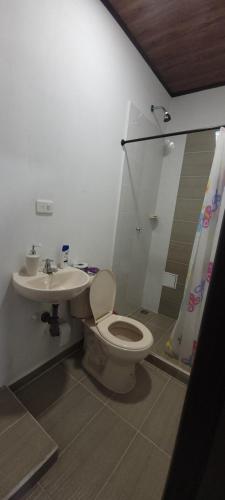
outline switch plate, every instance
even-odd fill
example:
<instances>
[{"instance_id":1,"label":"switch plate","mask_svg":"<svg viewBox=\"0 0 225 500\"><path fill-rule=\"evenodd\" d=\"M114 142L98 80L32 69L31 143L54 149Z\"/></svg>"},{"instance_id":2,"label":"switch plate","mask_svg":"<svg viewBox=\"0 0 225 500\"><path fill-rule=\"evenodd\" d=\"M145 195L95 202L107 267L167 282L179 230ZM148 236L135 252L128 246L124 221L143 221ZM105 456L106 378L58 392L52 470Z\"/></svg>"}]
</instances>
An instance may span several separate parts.
<instances>
[{"instance_id":1,"label":"switch plate","mask_svg":"<svg viewBox=\"0 0 225 500\"><path fill-rule=\"evenodd\" d=\"M47 200L39 199L37 200L36 201L36 214L39 215L52 215L53 213L53 201L51 200Z\"/></svg>"}]
</instances>

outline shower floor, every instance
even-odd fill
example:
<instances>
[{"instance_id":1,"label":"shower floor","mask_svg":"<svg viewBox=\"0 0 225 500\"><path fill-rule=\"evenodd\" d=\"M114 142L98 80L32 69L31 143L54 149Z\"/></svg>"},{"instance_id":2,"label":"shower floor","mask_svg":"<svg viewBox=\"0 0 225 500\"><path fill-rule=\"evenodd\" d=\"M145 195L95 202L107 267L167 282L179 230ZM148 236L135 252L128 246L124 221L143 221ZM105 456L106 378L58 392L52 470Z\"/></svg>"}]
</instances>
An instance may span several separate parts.
<instances>
[{"instance_id":1,"label":"shower floor","mask_svg":"<svg viewBox=\"0 0 225 500\"><path fill-rule=\"evenodd\" d=\"M177 359L169 355L166 351L166 343L170 336L171 331L175 322L174 318L142 309L139 309L132 314L130 316L144 324L150 329L152 333L154 338L154 342L152 346L151 352L166 361L173 365L177 368L181 369L188 373L190 373L191 368Z\"/></svg>"}]
</instances>

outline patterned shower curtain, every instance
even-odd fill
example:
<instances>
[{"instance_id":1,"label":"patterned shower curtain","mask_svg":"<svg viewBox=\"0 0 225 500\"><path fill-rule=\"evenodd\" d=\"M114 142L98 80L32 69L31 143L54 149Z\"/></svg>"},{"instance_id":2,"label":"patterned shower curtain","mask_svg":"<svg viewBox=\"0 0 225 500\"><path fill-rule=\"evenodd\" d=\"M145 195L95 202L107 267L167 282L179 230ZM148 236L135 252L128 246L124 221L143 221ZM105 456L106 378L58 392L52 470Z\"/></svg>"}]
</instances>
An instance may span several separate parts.
<instances>
[{"instance_id":1,"label":"patterned shower curtain","mask_svg":"<svg viewBox=\"0 0 225 500\"><path fill-rule=\"evenodd\" d=\"M189 266L183 299L178 319L171 334L171 336L166 346L169 354L176 357L186 364L192 366L193 361L197 345L198 336L207 293L212 272L214 259L225 207L225 128L221 128L217 138L215 153L198 225Z\"/></svg>"}]
</instances>

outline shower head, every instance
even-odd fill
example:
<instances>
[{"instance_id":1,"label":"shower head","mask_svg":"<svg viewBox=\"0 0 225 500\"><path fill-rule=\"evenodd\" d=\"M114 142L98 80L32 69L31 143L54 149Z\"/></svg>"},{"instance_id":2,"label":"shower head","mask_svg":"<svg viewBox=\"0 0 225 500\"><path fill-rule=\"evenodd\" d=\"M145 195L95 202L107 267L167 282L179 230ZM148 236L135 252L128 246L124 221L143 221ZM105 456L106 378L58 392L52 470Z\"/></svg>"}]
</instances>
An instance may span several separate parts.
<instances>
[{"instance_id":1,"label":"shower head","mask_svg":"<svg viewBox=\"0 0 225 500\"><path fill-rule=\"evenodd\" d=\"M166 111L164 113L164 122L168 122L172 119L171 118L170 114Z\"/></svg>"},{"instance_id":2,"label":"shower head","mask_svg":"<svg viewBox=\"0 0 225 500\"><path fill-rule=\"evenodd\" d=\"M156 109L160 109L162 110L164 115L163 117L163 121L165 122L169 122L171 120L171 116L165 108L166 107L160 106L151 105L151 110L153 113Z\"/></svg>"}]
</instances>

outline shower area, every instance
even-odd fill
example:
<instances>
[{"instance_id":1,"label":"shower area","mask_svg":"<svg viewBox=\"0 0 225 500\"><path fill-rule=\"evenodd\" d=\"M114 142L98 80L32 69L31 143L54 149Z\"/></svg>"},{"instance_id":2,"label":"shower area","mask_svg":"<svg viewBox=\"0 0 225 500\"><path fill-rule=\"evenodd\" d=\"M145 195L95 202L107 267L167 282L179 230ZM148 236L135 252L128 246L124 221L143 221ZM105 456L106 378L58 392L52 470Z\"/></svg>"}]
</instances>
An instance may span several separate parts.
<instances>
[{"instance_id":1,"label":"shower area","mask_svg":"<svg viewBox=\"0 0 225 500\"><path fill-rule=\"evenodd\" d=\"M187 355L182 346L187 340L183 338L182 329L185 322L185 337L189 336L189 323L194 338L193 330L199 328L202 311L195 314L195 319L186 318L185 311L193 310L199 301L204 303L203 294L204 285L207 279L200 282L201 289L197 295L188 289L193 271L196 277L196 258L199 267L199 249L203 247L201 228L208 229L207 222L211 220L210 241L204 243L204 256L201 270L204 274L204 266L212 264L210 257L213 247L215 252L216 230L218 234L218 218L222 217L220 207L224 185L224 131L208 130L199 132L174 135L147 140L127 143L123 144L124 152L120 196L114 252L113 267L117 281L116 312L135 318L145 324L152 332L154 340L150 357L188 374L192 366L197 339L190 339L192 352ZM159 127L165 127L167 122L171 120L170 130L172 130L172 119L164 108L151 107L152 120L146 117L134 104L130 103L127 125L127 139L161 135L167 131L163 128L159 134ZM217 164L217 176L213 185L213 192L210 194L209 177L216 156L215 151L218 135L223 134ZM211 201L206 200L208 190ZM218 202L215 209L215 195Z\"/></svg>"}]
</instances>

